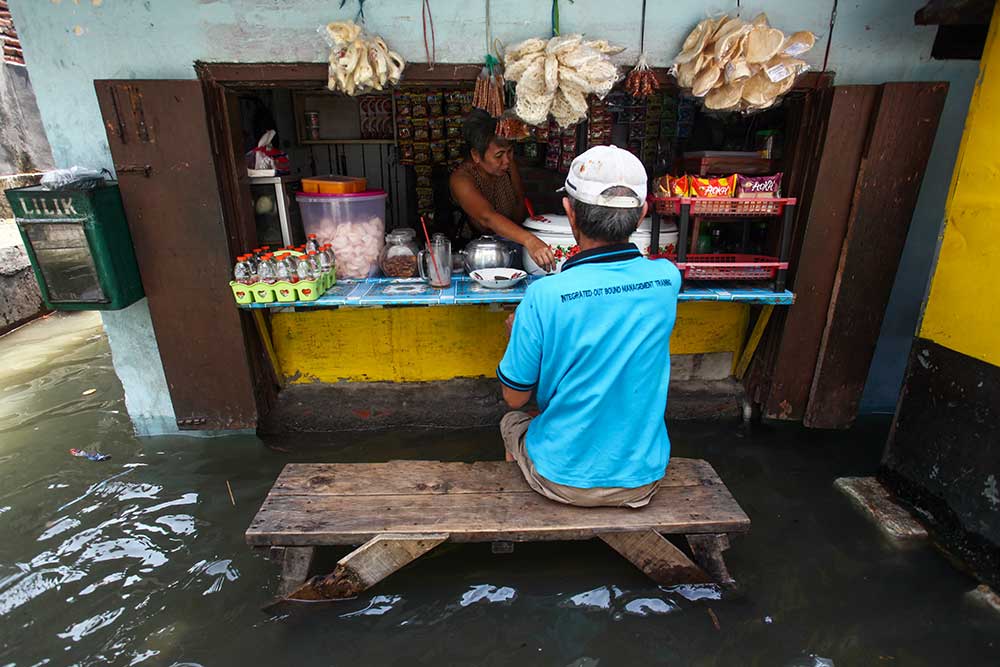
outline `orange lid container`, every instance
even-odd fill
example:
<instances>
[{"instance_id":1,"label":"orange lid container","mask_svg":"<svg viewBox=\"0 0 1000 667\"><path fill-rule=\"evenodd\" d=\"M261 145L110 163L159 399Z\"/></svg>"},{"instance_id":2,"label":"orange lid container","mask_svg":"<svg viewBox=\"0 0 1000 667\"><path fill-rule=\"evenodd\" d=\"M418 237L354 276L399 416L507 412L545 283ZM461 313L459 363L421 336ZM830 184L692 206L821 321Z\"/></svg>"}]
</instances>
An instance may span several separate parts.
<instances>
[{"instance_id":1,"label":"orange lid container","mask_svg":"<svg viewBox=\"0 0 1000 667\"><path fill-rule=\"evenodd\" d=\"M303 192L315 194L351 194L365 191L367 187L367 178L359 177L328 175L330 176L320 176L302 179Z\"/></svg>"}]
</instances>

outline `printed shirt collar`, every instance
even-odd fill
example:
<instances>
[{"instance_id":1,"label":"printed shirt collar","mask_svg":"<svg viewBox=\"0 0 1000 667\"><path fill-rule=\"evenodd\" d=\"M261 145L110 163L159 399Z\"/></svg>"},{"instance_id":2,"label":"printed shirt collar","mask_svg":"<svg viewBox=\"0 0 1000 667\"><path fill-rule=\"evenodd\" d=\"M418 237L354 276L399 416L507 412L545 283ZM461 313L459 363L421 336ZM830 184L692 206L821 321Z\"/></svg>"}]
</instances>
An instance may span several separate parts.
<instances>
[{"instance_id":1,"label":"printed shirt collar","mask_svg":"<svg viewBox=\"0 0 1000 667\"><path fill-rule=\"evenodd\" d=\"M621 243L602 246L581 252L568 259L562 266L562 271L582 264L601 263L624 261L642 257L638 248L632 243Z\"/></svg>"}]
</instances>

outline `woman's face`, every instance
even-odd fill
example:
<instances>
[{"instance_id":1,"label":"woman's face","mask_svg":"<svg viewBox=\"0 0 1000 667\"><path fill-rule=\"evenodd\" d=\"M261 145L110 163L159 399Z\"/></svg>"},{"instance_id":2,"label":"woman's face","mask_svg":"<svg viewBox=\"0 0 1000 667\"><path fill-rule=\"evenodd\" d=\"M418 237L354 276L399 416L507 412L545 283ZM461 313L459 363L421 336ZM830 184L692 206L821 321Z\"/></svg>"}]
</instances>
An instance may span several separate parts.
<instances>
[{"instance_id":1,"label":"woman's face","mask_svg":"<svg viewBox=\"0 0 1000 667\"><path fill-rule=\"evenodd\" d=\"M499 176L508 172L510 168L510 164L512 157L512 146L499 146L492 140L488 146L485 154L480 155L477 151L473 150L472 155L474 160L478 166L491 175L495 176Z\"/></svg>"}]
</instances>

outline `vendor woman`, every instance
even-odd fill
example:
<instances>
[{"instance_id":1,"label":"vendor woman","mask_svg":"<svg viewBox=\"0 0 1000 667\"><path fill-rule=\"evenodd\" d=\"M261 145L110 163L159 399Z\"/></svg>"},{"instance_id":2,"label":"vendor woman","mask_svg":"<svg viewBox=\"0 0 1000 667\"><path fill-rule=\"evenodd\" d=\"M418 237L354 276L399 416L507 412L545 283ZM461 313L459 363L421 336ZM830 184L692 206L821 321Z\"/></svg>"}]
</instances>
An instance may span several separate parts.
<instances>
[{"instance_id":1,"label":"vendor woman","mask_svg":"<svg viewBox=\"0 0 1000 667\"><path fill-rule=\"evenodd\" d=\"M523 184L513 156L513 143L495 135L496 120L482 110L474 109L464 120L463 135L466 143L467 157L452 173L449 184L453 199L462 208L473 231L482 234L494 234L522 245L538 266L551 271L556 265L553 252L549 245L521 226L526 216Z\"/></svg>"}]
</instances>

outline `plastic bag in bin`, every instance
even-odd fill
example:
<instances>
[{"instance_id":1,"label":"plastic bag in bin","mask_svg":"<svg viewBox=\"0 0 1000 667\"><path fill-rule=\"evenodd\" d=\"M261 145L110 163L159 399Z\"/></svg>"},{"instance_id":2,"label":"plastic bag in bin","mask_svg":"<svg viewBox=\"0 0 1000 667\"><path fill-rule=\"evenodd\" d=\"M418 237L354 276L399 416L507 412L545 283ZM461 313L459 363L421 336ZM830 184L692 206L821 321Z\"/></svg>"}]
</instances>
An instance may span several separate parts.
<instances>
[{"instance_id":1,"label":"plastic bag in bin","mask_svg":"<svg viewBox=\"0 0 1000 667\"><path fill-rule=\"evenodd\" d=\"M108 169L97 170L79 166L74 166L67 169L59 169L45 172L39 182L40 186L48 190L71 188L76 189L91 189L104 184L105 178L112 179L111 173Z\"/></svg>"}]
</instances>

